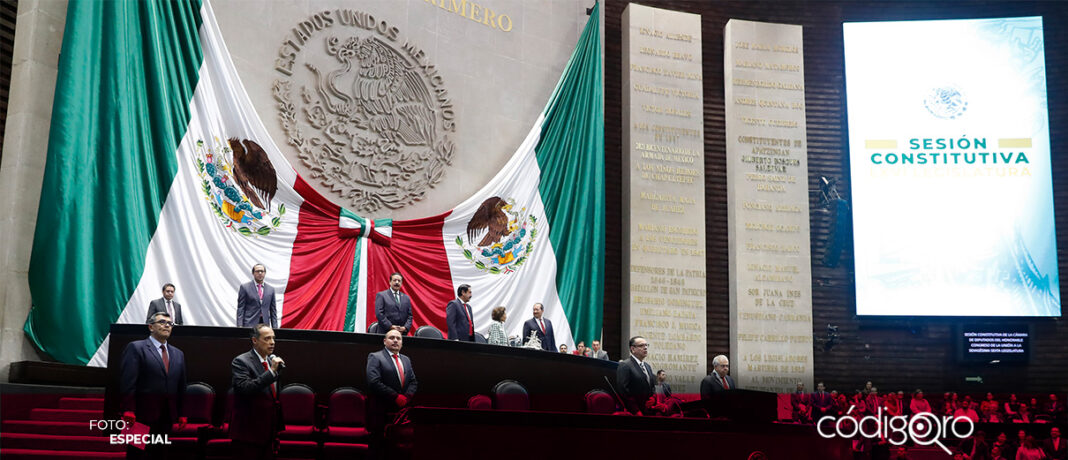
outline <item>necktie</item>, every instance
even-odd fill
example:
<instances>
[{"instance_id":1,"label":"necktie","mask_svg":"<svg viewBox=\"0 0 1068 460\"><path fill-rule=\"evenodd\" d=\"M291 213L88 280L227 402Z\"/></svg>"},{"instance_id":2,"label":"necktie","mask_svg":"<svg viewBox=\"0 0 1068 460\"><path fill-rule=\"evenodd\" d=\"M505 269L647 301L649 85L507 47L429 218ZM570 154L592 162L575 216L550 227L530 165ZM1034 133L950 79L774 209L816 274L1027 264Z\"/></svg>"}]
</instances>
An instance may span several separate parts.
<instances>
[{"instance_id":1,"label":"necktie","mask_svg":"<svg viewBox=\"0 0 1068 460\"><path fill-rule=\"evenodd\" d=\"M276 390L275 385L273 382L270 387L271 389L272 397L276 397ZM265 370L269 371L269 366L267 362L268 361L263 361L261 362Z\"/></svg>"},{"instance_id":2,"label":"necktie","mask_svg":"<svg viewBox=\"0 0 1068 460\"><path fill-rule=\"evenodd\" d=\"M405 382L404 373L402 365L399 359L399 357L397 353L392 354L397 370L401 387L403 389Z\"/></svg>"},{"instance_id":3,"label":"necktie","mask_svg":"<svg viewBox=\"0 0 1068 460\"><path fill-rule=\"evenodd\" d=\"M161 345L160 347L162 355L162 360L164 365L165 371L165 372L169 373L169 358L166 347L165 345Z\"/></svg>"},{"instance_id":4,"label":"necktie","mask_svg":"<svg viewBox=\"0 0 1068 460\"><path fill-rule=\"evenodd\" d=\"M724 376L721 376L721 378L722 384L724 389L728 389L729 391L729 386Z\"/></svg>"},{"instance_id":5,"label":"necktie","mask_svg":"<svg viewBox=\"0 0 1068 460\"><path fill-rule=\"evenodd\" d=\"M263 295L263 289L262 284L257 284L258 295L260 300L262 301Z\"/></svg>"},{"instance_id":6,"label":"necktie","mask_svg":"<svg viewBox=\"0 0 1068 460\"><path fill-rule=\"evenodd\" d=\"M394 291L395 298L397 306L399 307L400 305L400 301L399 292L395 291Z\"/></svg>"},{"instance_id":7,"label":"necktie","mask_svg":"<svg viewBox=\"0 0 1068 460\"><path fill-rule=\"evenodd\" d=\"M545 328L541 318L538 319L539 326L544 336L546 333Z\"/></svg>"},{"instance_id":8,"label":"necktie","mask_svg":"<svg viewBox=\"0 0 1068 460\"><path fill-rule=\"evenodd\" d=\"M465 303L464 306L465 315L466 315L469 322L469 336L474 336L473 323L470 312L468 304Z\"/></svg>"},{"instance_id":9,"label":"necktie","mask_svg":"<svg viewBox=\"0 0 1068 460\"><path fill-rule=\"evenodd\" d=\"M175 318L174 312L171 299L170 301L169 299L167 302L167 311L172 320L172 322Z\"/></svg>"}]
</instances>

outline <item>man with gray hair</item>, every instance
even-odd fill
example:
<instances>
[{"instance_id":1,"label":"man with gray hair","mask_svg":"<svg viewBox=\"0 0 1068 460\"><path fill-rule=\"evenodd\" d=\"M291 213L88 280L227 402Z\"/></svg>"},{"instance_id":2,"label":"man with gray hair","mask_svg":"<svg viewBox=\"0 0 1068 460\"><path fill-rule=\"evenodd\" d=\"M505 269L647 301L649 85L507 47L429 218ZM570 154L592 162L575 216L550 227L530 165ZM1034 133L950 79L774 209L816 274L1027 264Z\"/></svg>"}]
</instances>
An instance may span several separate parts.
<instances>
[{"instance_id":1,"label":"man with gray hair","mask_svg":"<svg viewBox=\"0 0 1068 460\"><path fill-rule=\"evenodd\" d=\"M732 390L736 388L735 382L729 374L729 359L724 355L718 355L713 358L713 364L714 370L702 380L700 389L702 400L710 399L715 393Z\"/></svg>"}]
</instances>

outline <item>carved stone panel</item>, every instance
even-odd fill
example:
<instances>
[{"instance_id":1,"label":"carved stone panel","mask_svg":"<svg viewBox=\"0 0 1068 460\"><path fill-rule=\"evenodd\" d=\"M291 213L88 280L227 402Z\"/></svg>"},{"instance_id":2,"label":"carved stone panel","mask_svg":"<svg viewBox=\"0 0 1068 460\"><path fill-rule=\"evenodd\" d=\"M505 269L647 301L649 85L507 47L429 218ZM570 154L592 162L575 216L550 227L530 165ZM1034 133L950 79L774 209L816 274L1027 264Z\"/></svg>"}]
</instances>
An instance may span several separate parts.
<instances>
[{"instance_id":1,"label":"carved stone panel","mask_svg":"<svg viewBox=\"0 0 1068 460\"><path fill-rule=\"evenodd\" d=\"M371 214L401 208L425 197L429 189L441 183L454 155L455 113L444 80L423 50L405 39L398 28L367 13L351 9L323 10L296 24L283 42L274 69L285 76L275 80L272 90L288 144L296 148L307 175L328 187L357 212Z\"/></svg>"}]
</instances>

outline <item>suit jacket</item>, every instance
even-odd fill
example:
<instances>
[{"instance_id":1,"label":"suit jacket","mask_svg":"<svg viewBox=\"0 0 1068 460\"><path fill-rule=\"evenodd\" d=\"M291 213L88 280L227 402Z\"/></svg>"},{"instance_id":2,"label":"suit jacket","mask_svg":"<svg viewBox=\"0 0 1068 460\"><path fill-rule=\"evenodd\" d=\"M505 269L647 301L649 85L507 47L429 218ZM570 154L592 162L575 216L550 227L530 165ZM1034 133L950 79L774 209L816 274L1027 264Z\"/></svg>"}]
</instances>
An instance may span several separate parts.
<instances>
[{"instance_id":1,"label":"suit jacket","mask_svg":"<svg viewBox=\"0 0 1068 460\"><path fill-rule=\"evenodd\" d=\"M826 391L822 392L816 391L811 396L811 403L821 414L831 411L834 405L834 402L830 394Z\"/></svg>"},{"instance_id":2,"label":"suit jacket","mask_svg":"<svg viewBox=\"0 0 1068 460\"><path fill-rule=\"evenodd\" d=\"M401 393L410 399L417 392L418 384L410 359L404 354L399 355L404 371L405 380L402 386L400 381L395 363L387 349L368 354L366 369L366 374L369 396L366 400L367 410L367 425L369 430L378 431L384 426L387 413L397 410L395 399Z\"/></svg>"},{"instance_id":3,"label":"suit jacket","mask_svg":"<svg viewBox=\"0 0 1068 460\"><path fill-rule=\"evenodd\" d=\"M276 395L272 394L271 383L275 384L276 392L281 391L281 386L277 384L279 376L264 369L258 355L254 349L234 357L231 364L232 378L232 388L234 392L234 401L230 431L230 439L259 444L271 442L281 426L281 408Z\"/></svg>"},{"instance_id":4,"label":"suit jacket","mask_svg":"<svg viewBox=\"0 0 1068 460\"><path fill-rule=\"evenodd\" d=\"M237 317L236 326L241 327L250 327L262 322L275 329L279 327L275 298L275 289L264 282L262 300L259 296L255 281L251 281L239 287L237 307Z\"/></svg>"},{"instance_id":5,"label":"suit jacket","mask_svg":"<svg viewBox=\"0 0 1068 460\"><path fill-rule=\"evenodd\" d=\"M596 351L596 352L591 350L590 355L591 358L606 360L609 360L609 357L606 351L602 349L603 350Z\"/></svg>"},{"instance_id":6,"label":"suit jacket","mask_svg":"<svg viewBox=\"0 0 1068 460\"><path fill-rule=\"evenodd\" d=\"M1068 441L1062 436L1058 441L1058 445L1055 449L1053 446L1052 438L1044 441L1043 446L1043 450L1051 460L1063 460L1068 458Z\"/></svg>"},{"instance_id":7,"label":"suit jacket","mask_svg":"<svg viewBox=\"0 0 1068 460\"><path fill-rule=\"evenodd\" d=\"M393 325L403 326L406 330L405 334L411 334L413 319L411 301L410 297L402 292L399 293L400 303L398 304L391 289L387 289L376 294L374 305L376 318L379 324L380 333L384 334L390 330Z\"/></svg>"},{"instance_id":8,"label":"suit jacket","mask_svg":"<svg viewBox=\"0 0 1068 460\"><path fill-rule=\"evenodd\" d=\"M617 386L628 412L636 414L642 412L652 412L645 407L647 400L654 394L655 378L652 368L647 363L643 363L641 369L633 358L629 356L620 362L617 368Z\"/></svg>"},{"instance_id":9,"label":"suit jacket","mask_svg":"<svg viewBox=\"0 0 1068 460\"><path fill-rule=\"evenodd\" d=\"M542 332L535 318L531 318L524 323L522 339L524 344L528 342L531 331L536 331L536 335L541 342L541 348L547 351L556 352L557 350L551 321L544 317L542 318L545 328L545 333Z\"/></svg>"},{"instance_id":10,"label":"suit jacket","mask_svg":"<svg viewBox=\"0 0 1068 460\"><path fill-rule=\"evenodd\" d=\"M139 422L149 425L169 428L181 414L186 385L186 368L182 351L168 343L169 370L165 370L161 355L150 338L129 343L123 351L120 382L121 410L133 412Z\"/></svg>"},{"instance_id":11,"label":"suit jacket","mask_svg":"<svg viewBox=\"0 0 1068 460\"><path fill-rule=\"evenodd\" d=\"M728 390L724 388L721 381L715 372L712 372L702 380L700 390L702 399L710 399L714 393L716 393ZM736 388L733 378L727 374L726 379L731 390Z\"/></svg>"},{"instance_id":12,"label":"suit jacket","mask_svg":"<svg viewBox=\"0 0 1068 460\"><path fill-rule=\"evenodd\" d=\"M447 304L446 312L446 316L448 328L448 339L473 342L474 340L474 335L470 333L473 325L471 321L468 321L468 314L473 322L473 313L469 304L465 307L463 303L458 299L454 299Z\"/></svg>"},{"instance_id":13,"label":"suit jacket","mask_svg":"<svg viewBox=\"0 0 1068 460\"><path fill-rule=\"evenodd\" d=\"M151 301L149 305L146 321L150 320L154 314L159 312L168 313L166 307L165 299L161 297L161 298ZM183 323L181 306L179 302L172 300L172 305L174 309L174 314L171 321L176 325L182 325Z\"/></svg>"}]
</instances>

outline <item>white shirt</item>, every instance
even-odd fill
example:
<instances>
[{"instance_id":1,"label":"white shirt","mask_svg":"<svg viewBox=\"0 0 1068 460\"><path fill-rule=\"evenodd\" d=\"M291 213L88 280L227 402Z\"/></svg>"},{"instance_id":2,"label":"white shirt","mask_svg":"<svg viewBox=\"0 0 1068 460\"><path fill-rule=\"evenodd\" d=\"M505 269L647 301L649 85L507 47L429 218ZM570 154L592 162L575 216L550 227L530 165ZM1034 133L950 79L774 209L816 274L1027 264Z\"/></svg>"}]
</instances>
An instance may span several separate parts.
<instances>
[{"instance_id":1,"label":"white shirt","mask_svg":"<svg viewBox=\"0 0 1068 460\"><path fill-rule=\"evenodd\" d=\"M161 346L167 345L163 342L161 342L156 339L152 336L150 335L149 339L153 343L155 350L159 355L162 361L162 351ZM169 354L169 349L168 352Z\"/></svg>"},{"instance_id":2,"label":"white shirt","mask_svg":"<svg viewBox=\"0 0 1068 460\"><path fill-rule=\"evenodd\" d=\"M254 348L253 350L255 355L259 358L261 363L266 363L267 365L267 370L273 374L271 375L276 375L276 374L271 368L271 364L267 359L266 357L260 356L258 352Z\"/></svg>"}]
</instances>

